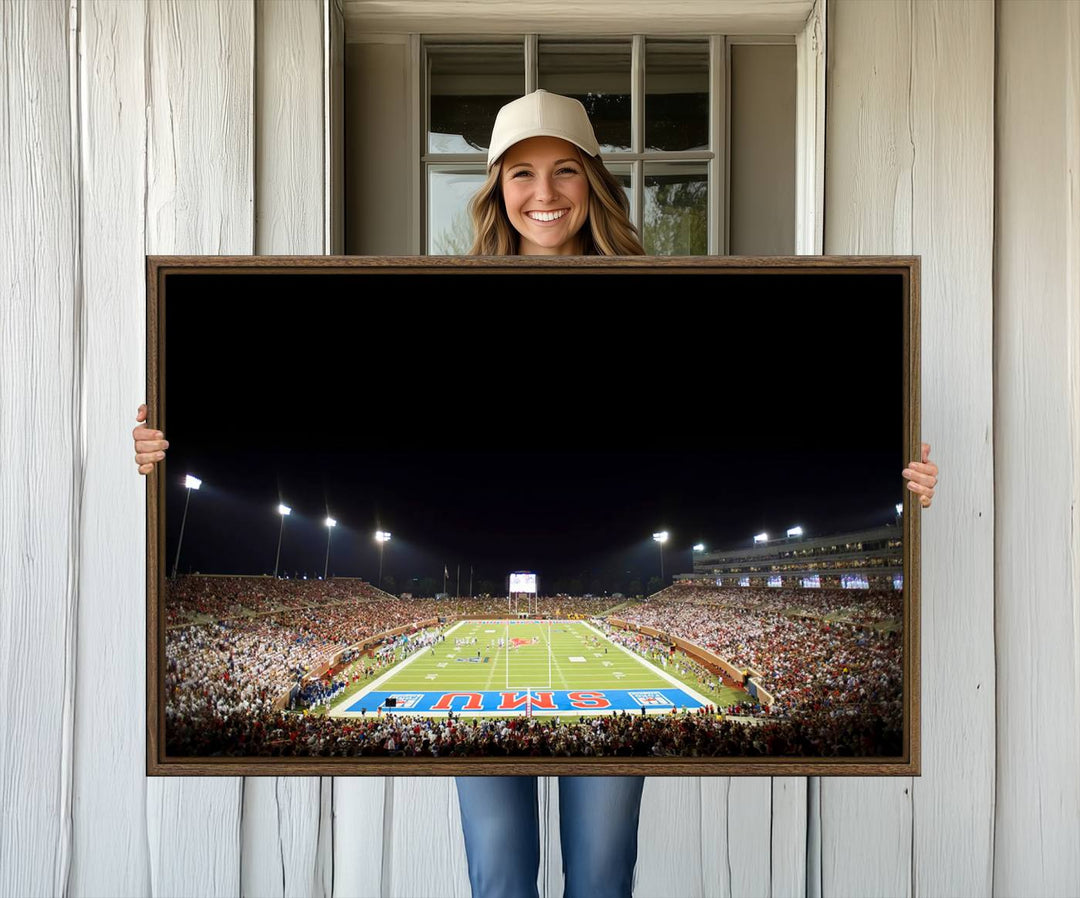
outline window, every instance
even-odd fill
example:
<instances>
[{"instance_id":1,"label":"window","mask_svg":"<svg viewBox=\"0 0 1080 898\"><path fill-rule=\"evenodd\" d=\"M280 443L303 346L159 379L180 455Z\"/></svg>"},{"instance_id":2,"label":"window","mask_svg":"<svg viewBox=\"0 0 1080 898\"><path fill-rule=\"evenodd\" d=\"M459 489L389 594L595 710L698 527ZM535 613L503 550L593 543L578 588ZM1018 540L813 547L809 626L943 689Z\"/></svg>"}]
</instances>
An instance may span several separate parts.
<instances>
[{"instance_id":1,"label":"window","mask_svg":"<svg viewBox=\"0 0 1080 898\"><path fill-rule=\"evenodd\" d=\"M820 228L822 45L791 34L770 37L538 34L429 36L391 32L354 35L345 45L344 138L344 251L353 254L466 253L473 242L465 205L485 176L486 146L497 110L507 101L539 87L580 98L593 121L606 165L623 185L647 249L655 254L790 254L796 251L796 225L803 251L821 251L812 239ZM802 142L796 147L797 122Z\"/></svg>"},{"instance_id":2,"label":"window","mask_svg":"<svg viewBox=\"0 0 1080 898\"><path fill-rule=\"evenodd\" d=\"M582 102L592 120L605 164L624 186L647 253L658 255L700 255L727 251L730 210L727 205L729 92L726 87L739 73L729 73L731 54L723 37L582 37L530 35L469 40L425 38L421 50L421 127L422 252L434 254L465 254L473 241L467 201L485 179L487 142L499 107L536 87L575 97ZM780 38L790 56L790 84L782 85L781 93L792 98L791 108L779 113L790 120L790 171L771 175L770 182L787 185L779 192L789 205L769 220L773 232L777 216L788 221L787 233L794 235L794 45L789 38ZM794 252L793 236L791 246L757 247L757 252ZM771 205L766 199L752 213L758 218ZM746 111L753 118L775 113ZM755 106L761 105L761 91L754 98Z\"/></svg>"}]
</instances>

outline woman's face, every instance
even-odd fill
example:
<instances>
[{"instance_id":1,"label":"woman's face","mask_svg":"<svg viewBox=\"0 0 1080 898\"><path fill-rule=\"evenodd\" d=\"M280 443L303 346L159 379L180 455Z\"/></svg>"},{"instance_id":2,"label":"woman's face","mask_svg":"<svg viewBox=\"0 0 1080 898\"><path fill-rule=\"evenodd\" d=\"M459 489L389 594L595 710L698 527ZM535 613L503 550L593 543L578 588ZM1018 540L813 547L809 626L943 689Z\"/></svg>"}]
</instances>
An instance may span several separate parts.
<instances>
[{"instance_id":1,"label":"woman's face","mask_svg":"<svg viewBox=\"0 0 1080 898\"><path fill-rule=\"evenodd\" d=\"M502 194L508 218L520 237L519 253L523 255L581 255L583 242L578 235L588 216L589 186L577 147L560 138L541 136L526 139L510 147L503 156L500 179Z\"/></svg>"}]
</instances>

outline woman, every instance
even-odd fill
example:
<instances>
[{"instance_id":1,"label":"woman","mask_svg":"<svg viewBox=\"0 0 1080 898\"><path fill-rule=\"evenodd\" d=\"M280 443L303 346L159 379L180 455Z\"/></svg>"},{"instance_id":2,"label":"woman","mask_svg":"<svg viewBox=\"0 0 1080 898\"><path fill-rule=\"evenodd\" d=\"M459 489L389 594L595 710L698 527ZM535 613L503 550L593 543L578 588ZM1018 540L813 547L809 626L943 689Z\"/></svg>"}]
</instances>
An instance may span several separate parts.
<instances>
[{"instance_id":1,"label":"woman","mask_svg":"<svg viewBox=\"0 0 1080 898\"><path fill-rule=\"evenodd\" d=\"M469 204L476 236L470 253L482 255L640 255L645 253L628 215L628 203L621 187L600 161L598 144L583 106L576 100L540 90L505 105L497 116L490 143L487 180ZM644 777L559 777L560 825L566 896L630 896L637 851L637 828ZM457 785L473 898L536 896L539 861L539 811L536 777L457 777ZM929 445L923 443L920 462L912 462L902 474L925 508L932 503L938 467L929 460ZM169 446L162 433L139 425L133 431L139 473L147 474ZM147 417L144 404L136 417L141 423Z\"/></svg>"},{"instance_id":2,"label":"woman","mask_svg":"<svg viewBox=\"0 0 1080 898\"><path fill-rule=\"evenodd\" d=\"M599 159L599 146L584 108L577 100L540 90L504 105L497 115L488 149L488 178L469 205L475 233L471 255L644 255L644 251L629 217L629 205L622 187ZM559 777L560 831L566 896L630 896L637 851L637 828L644 777ZM536 777L457 777L457 786L473 898L536 896L539 861L539 811Z\"/></svg>"}]
</instances>

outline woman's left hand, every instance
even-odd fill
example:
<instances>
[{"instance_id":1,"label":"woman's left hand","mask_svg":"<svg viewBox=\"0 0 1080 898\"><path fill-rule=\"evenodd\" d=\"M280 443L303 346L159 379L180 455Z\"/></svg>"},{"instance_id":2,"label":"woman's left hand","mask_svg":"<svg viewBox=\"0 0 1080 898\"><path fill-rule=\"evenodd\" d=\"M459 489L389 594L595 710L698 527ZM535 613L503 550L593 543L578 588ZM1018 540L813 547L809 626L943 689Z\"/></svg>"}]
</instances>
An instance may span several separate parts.
<instances>
[{"instance_id":1,"label":"woman's left hand","mask_svg":"<svg viewBox=\"0 0 1080 898\"><path fill-rule=\"evenodd\" d=\"M902 471L902 476L908 480L907 488L918 496L922 507L930 507L934 495L938 477L938 466L929 460L930 444L921 443L921 462L912 462Z\"/></svg>"}]
</instances>

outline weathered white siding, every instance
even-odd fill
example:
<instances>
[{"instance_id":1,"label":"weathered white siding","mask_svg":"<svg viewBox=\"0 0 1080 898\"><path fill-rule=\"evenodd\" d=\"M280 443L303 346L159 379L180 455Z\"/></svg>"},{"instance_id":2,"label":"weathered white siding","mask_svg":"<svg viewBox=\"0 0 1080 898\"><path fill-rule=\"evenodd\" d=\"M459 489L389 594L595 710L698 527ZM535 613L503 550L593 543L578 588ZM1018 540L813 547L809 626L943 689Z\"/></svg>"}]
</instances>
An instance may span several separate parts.
<instances>
[{"instance_id":1,"label":"weathered white siding","mask_svg":"<svg viewBox=\"0 0 1080 898\"><path fill-rule=\"evenodd\" d=\"M145 395L144 253L319 253L332 242L331 83L341 20L334 1L7 0L0 9L0 185L0 691L0 895L253 895L371 896L468 895L454 782L403 778L145 778L145 488L131 461L133 414ZM922 519L922 777L905 779L652 778L645 787L637 896L1075 894L1080 877L1080 672L1080 4L831 0L828 27L825 252L922 255L922 430L944 472L938 501ZM561 895L556 783L545 780L543 891Z\"/></svg>"},{"instance_id":2,"label":"weathered white siding","mask_svg":"<svg viewBox=\"0 0 1080 898\"><path fill-rule=\"evenodd\" d=\"M254 82L254 252L258 254L319 254L326 251L325 214L325 122L323 48L323 9L319 0L264 0L255 5ZM244 780L240 854L241 894L255 896L330 895L332 830L323 828L321 796L330 792L333 780L314 777L249 777Z\"/></svg>"},{"instance_id":3,"label":"weathered white siding","mask_svg":"<svg viewBox=\"0 0 1080 898\"><path fill-rule=\"evenodd\" d=\"M981 2L855 3L829 3L825 253L914 254L922 256L922 433L943 472L940 497L922 519L922 777L914 779L821 780L822 895L990 895L995 781L994 722L994 645L993 362L994 6Z\"/></svg>"},{"instance_id":4,"label":"weathered white siding","mask_svg":"<svg viewBox=\"0 0 1080 898\"><path fill-rule=\"evenodd\" d=\"M80 546L79 511L84 471L81 373L77 365L77 346L82 336L82 293L78 265L77 134L67 5L58 2L9 4L0 11L0 192L0 592L0 731L0 892L6 895L50 895L63 889L71 856L70 815Z\"/></svg>"},{"instance_id":5,"label":"weathered white siding","mask_svg":"<svg viewBox=\"0 0 1080 898\"><path fill-rule=\"evenodd\" d=\"M1075 3L1000 3L997 111L997 242L995 256L995 417L994 436L996 524L997 750L997 793L994 836L994 888L999 894L1067 895L1080 893L1080 466L1080 7Z\"/></svg>"},{"instance_id":6,"label":"weathered white siding","mask_svg":"<svg viewBox=\"0 0 1080 898\"><path fill-rule=\"evenodd\" d=\"M144 478L130 476L134 467L131 437L135 412L145 397L145 275L147 155L147 90L144 42L149 10L144 4L99 1L78 6L80 156L81 252L85 340L75 364L83 373L82 419L86 474L81 506L74 766L71 772L74 798L71 819L73 850L68 892L72 894L138 896L152 893L146 809L149 783L145 776L145 491Z\"/></svg>"},{"instance_id":7,"label":"weathered white siding","mask_svg":"<svg viewBox=\"0 0 1080 898\"><path fill-rule=\"evenodd\" d=\"M178 0L147 5L147 162L145 251L150 254L248 254L254 252L254 158L253 125L255 3L193 4ZM241 857L245 803L242 777L179 778L148 779L146 812L153 895L239 895L243 879ZM156 476L178 476L166 469Z\"/></svg>"}]
</instances>

